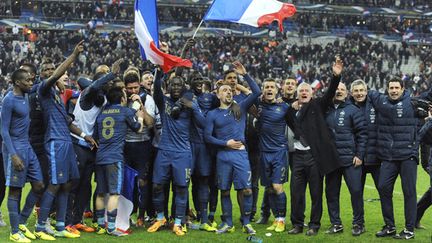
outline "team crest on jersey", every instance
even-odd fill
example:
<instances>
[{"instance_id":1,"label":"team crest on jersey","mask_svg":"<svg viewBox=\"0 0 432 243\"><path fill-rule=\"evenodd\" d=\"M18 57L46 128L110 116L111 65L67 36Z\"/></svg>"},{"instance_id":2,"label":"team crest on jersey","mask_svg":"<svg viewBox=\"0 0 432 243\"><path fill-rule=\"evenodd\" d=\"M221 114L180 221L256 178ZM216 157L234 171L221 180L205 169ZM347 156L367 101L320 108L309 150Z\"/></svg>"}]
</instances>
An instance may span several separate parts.
<instances>
[{"instance_id":1,"label":"team crest on jersey","mask_svg":"<svg viewBox=\"0 0 432 243\"><path fill-rule=\"evenodd\" d=\"M396 108L397 115L399 118L402 117L403 113L403 105L401 101L397 103Z\"/></svg>"},{"instance_id":2,"label":"team crest on jersey","mask_svg":"<svg viewBox=\"0 0 432 243\"><path fill-rule=\"evenodd\" d=\"M276 110L276 112L281 112L281 107L277 107Z\"/></svg>"}]
</instances>

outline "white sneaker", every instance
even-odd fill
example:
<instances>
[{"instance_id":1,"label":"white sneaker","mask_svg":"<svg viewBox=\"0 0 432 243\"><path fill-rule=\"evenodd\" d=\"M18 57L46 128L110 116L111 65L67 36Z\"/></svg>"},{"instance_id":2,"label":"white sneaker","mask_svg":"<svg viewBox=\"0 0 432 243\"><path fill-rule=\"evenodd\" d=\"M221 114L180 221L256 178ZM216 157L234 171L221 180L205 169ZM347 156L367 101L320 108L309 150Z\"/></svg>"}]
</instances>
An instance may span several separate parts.
<instances>
[{"instance_id":1,"label":"white sneaker","mask_svg":"<svg viewBox=\"0 0 432 243\"><path fill-rule=\"evenodd\" d=\"M45 228L46 232L47 233L51 235L54 235L55 233L54 228L51 224L49 217L46 222Z\"/></svg>"}]
</instances>

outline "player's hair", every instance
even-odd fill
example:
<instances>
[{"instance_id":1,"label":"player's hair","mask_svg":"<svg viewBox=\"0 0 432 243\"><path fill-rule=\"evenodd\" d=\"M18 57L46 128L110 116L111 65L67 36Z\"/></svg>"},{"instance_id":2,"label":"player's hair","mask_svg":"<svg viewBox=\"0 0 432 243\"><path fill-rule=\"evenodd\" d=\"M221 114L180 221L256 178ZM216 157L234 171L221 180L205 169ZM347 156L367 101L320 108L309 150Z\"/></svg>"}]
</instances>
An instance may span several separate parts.
<instances>
[{"instance_id":1,"label":"player's hair","mask_svg":"<svg viewBox=\"0 0 432 243\"><path fill-rule=\"evenodd\" d=\"M44 58L40 66L42 72L43 68L43 66L49 64L53 64L54 66L54 62L53 59L49 58Z\"/></svg>"},{"instance_id":2,"label":"player's hair","mask_svg":"<svg viewBox=\"0 0 432 243\"><path fill-rule=\"evenodd\" d=\"M229 73L235 73L235 70L234 69L230 69L226 71L225 70L223 77L224 81L226 77Z\"/></svg>"},{"instance_id":3,"label":"player's hair","mask_svg":"<svg viewBox=\"0 0 432 243\"><path fill-rule=\"evenodd\" d=\"M366 90L367 88L367 84L361 79L357 79L353 81L350 86L350 89L351 93L354 87L355 86L362 85Z\"/></svg>"},{"instance_id":4,"label":"player's hair","mask_svg":"<svg viewBox=\"0 0 432 243\"><path fill-rule=\"evenodd\" d=\"M24 66L29 68L30 72L29 70L30 74L35 74L37 73L37 69L35 65L31 63L24 63L20 66L23 67L24 67Z\"/></svg>"},{"instance_id":5,"label":"player's hair","mask_svg":"<svg viewBox=\"0 0 432 243\"><path fill-rule=\"evenodd\" d=\"M298 82L296 78L297 77L290 76L288 78L284 79L282 85L285 85L285 82L288 80L292 80L296 81L296 85Z\"/></svg>"},{"instance_id":6,"label":"player's hair","mask_svg":"<svg viewBox=\"0 0 432 243\"><path fill-rule=\"evenodd\" d=\"M308 89L311 94L313 92L312 89L311 85L305 82L301 82L303 83L299 84L296 91L297 91L298 94L299 92L299 91L303 86L307 86Z\"/></svg>"},{"instance_id":7,"label":"player's hair","mask_svg":"<svg viewBox=\"0 0 432 243\"><path fill-rule=\"evenodd\" d=\"M123 90L123 88L119 87L113 87L111 88L110 88L106 96L107 99L110 104L119 104L121 103L121 99L123 98L125 94Z\"/></svg>"},{"instance_id":8,"label":"player's hair","mask_svg":"<svg viewBox=\"0 0 432 243\"><path fill-rule=\"evenodd\" d=\"M123 76L123 81L124 79L125 84L138 82L139 84L140 80L140 73L137 67L130 66L125 72Z\"/></svg>"},{"instance_id":9,"label":"player's hair","mask_svg":"<svg viewBox=\"0 0 432 243\"><path fill-rule=\"evenodd\" d=\"M392 77L388 80L387 85L387 89L389 86L390 82L398 82L401 86L401 88L404 88L404 81L400 78L395 76L393 77Z\"/></svg>"},{"instance_id":10,"label":"player's hair","mask_svg":"<svg viewBox=\"0 0 432 243\"><path fill-rule=\"evenodd\" d=\"M17 81L23 78L23 75L26 73L28 73L28 71L24 69L21 68L16 70L12 73L11 78L12 84L16 84Z\"/></svg>"},{"instance_id":11,"label":"player's hair","mask_svg":"<svg viewBox=\"0 0 432 243\"><path fill-rule=\"evenodd\" d=\"M141 76L142 79L144 75L149 74L153 75L151 71L146 70L146 71L143 72Z\"/></svg>"}]
</instances>

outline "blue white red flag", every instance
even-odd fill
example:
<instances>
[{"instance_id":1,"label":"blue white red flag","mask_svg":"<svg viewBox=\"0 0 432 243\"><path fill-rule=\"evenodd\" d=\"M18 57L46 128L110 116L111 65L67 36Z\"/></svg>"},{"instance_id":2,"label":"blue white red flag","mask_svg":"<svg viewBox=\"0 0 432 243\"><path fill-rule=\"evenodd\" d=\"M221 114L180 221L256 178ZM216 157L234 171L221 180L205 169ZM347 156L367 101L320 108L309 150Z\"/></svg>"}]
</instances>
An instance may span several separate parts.
<instances>
[{"instance_id":1,"label":"blue white red flag","mask_svg":"<svg viewBox=\"0 0 432 243\"><path fill-rule=\"evenodd\" d=\"M158 33L158 24L156 0L135 0L135 33L138 39L140 47L141 53L142 58L151 62L156 65L160 65L163 71L166 72L177 66L192 67L191 61L162 52L159 48Z\"/></svg>"},{"instance_id":2,"label":"blue white red flag","mask_svg":"<svg viewBox=\"0 0 432 243\"><path fill-rule=\"evenodd\" d=\"M135 179L138 174L138 172L130 167L126 165L124 165L122 190L118 200L117 214L116 221L116 228L126 232L130 227L130 216L133 210L133 194L135 183Z\"/></svg>"},{"instance_id":3,"label":"blue white red flag","mask_svg":"<svg viewBox=\"0 0 432 243\"><path fill-rule=\"evenodd\" d=\"M276 0L215 0L204 17L204 20L209 20L226 21L245 24L257 27L270 24L274 21L278 22L280 31L283 31L283 20L294 15L296 13L296 9L293 4L283 3Z\"/></svg>"}]
</instances>

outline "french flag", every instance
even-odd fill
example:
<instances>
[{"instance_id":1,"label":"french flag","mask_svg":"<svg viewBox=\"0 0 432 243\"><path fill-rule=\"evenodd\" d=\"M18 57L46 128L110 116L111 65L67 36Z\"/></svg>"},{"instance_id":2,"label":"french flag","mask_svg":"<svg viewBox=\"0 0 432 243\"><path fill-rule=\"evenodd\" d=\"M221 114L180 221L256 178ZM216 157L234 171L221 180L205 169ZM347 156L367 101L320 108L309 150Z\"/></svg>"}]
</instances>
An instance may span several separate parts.
<instances>
[{"instance_id":1,"label":"french flag","mask_svg":"<svg viewBox=\"0 0 432 243\"><path fill-rule=\"evenodd\" d=\"M122 190L118 200L117 214L116 223L115 221L116 228L127 232L130 227L130 216L133 210L134 205L133 204L133 194L135 183L134 184L135 179L138 175L137 171L126 165L124 165L124 173L122 186Z\"/></svg>"},{"instance_id":2,"label":"french flag","mask_svg":"<svg viewBox=\"0 0 432 243\"><path fill-rule=\"evenodd\" d=\"M215 0L204 17L204 20L209 20L226 21L245 24L256 27L259 27L270 24L274 21L278 22L280 31L283 31L283 20L294 15L296 13L296 9L293 4L283 3L276 0Z\"/></svg>"},{"instance_id":3,"label":"french flag","mask_svg":"<svg viewBox=\"0 0 432 243\"><path fill-rule=\"evenodd\" d=\"M141 53L142 58L151 62L156 65L160 65L162 69L165 73L177 66L192 67L191 61L162 52L158 47L159 46L158 35L158 24L156 0L135 0L135 33L138 39L140 47Z\"/></svg>"}]
</instances>

